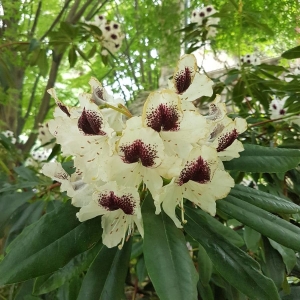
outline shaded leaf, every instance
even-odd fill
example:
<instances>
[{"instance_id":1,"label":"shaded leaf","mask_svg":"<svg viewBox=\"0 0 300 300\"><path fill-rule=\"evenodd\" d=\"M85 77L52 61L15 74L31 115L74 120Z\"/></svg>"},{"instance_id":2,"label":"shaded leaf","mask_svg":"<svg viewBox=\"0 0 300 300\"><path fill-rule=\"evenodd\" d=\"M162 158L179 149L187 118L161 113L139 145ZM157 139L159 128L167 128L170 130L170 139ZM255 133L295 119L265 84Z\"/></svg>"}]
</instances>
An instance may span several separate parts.
<instances>
[{"instance_id":1,"label":"shaded leaf","mask_svg":"<svg viewBox=\"0 0 300 300\"><path fill-rule=\"evenodd\" d=\"M225 168L228 170L234 170L247 172L268 173L272 173L285 172L291 169L296 167L300 162L300 151L295 149L270 148L251 144L244 144L245 150L240 153L240 157L224 163Z\"/></svg>"},{"instance_id":2,"label":"shaded leaf","mask_svg":"<svg viewBox=\"0 0 300 300\"><path fill-rule=\"evenodd\" d=\"M185 231L199 242L207 252L216 270L222 275L224 279L237 289L252 299L255 298L262 300L279 299L279 296L272 280L261 274L258 263L240 249L227 241L212 228L206 221L206 219L201 216L193 209L189 207L185 207L185 214L187 222L184 226ZM223 200L219 200L217 202L223 202Z\"/></svg>"},{"instance_id":3,"label":"shaded leaf","mask_svg":"<svg viewBox=\"0 0 300 300\"><path fill-rule=\"evenodd\" d=\"M300 58L300 46L296 46L298 47L295 47L286 51L283 53L282 53L281 57L288 59L291 59Z\"/></svg>"},{"instance_id":4,"label":"shaded leaf","mask_svg":"<svg viewBox=\"0 0 300 300\"><path fill-rule=\"evenodd\" d=\"M144 257L149 276L160 299L167 300L197 299L197 288L198 276L188 251L183 233L177 228L172 220L162 211L159 215L155 215L154 201L149 193L143 203L142 209L144 225L144 244L143 242Z\"/></svg>"}]
</instances>

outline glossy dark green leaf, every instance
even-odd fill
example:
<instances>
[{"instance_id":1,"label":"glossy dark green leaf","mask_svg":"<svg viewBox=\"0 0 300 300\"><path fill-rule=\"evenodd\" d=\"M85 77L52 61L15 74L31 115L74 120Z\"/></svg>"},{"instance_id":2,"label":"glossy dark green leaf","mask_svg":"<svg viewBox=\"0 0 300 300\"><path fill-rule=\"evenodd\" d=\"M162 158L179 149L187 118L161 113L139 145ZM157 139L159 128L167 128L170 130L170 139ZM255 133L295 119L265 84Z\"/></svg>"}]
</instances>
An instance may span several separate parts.
<instances>
[{"instance_id":1,"label":"glossy dark green leaf","mask_svg":"<svg viewBox=\"0 0 300 300\"><path fill-rule=\"evenodd\" d=\"M162 300L177 300L188 299L192 300L197 299L197 288L198 276L187 248L185 239L181 230L177 228L172 220L162 211L159 215L155 215L154 201L149 193L143 204L142 209L144 225L144 241L143 245L145 261L149 276L153 284L158 296Z\"/></svg>"},{"instance_id":2,"label":"glossy dark green leaf","mask_svg":"<svg viewBox=\"0 0 300 300\"><path fill-rule=\"evenodd\" d=\"M285 264L287 271L288 275L290 273L296 264L297 260L296 254L295 254L294 250L291 249L287 247L281 245L274 241L270 239L269 240L269 241L272 247L277 250L282 257L283 261Z\"/></svg>"},{"instance_id":3,"label":"glossy dark green leaf","mask_svg":"<svg viewBox=\"0 0 300 300\"><path fill-rule=\"evenodd\" d=\"M82 223L77 220L76 215L78 209L70 205L70 203L66 203L55 209L50 213L43 216L40 220L25 228L21 234L11 243L7 249L8 253L0 264L0 285L19 282L33 278L53 272L64 266L74 257L92 247L98 242L101 237L99 233L101 226L99 218L95 218Z\"/></svg>"},{"instance_id":4,"label":"glossy dark green leaf","mask_svg":"<svg viewBox=\"0 0 300 300\"><path fill-rule=\"evenodd\" d=\"M281 289L283 282L285 278L285 266L283 262L282 258L278 252L273 248L271 246L267 238L263 236L263 241L264 259L261 259L260 263L264 274L272 279L279 291L279 289Z\"/></svg>"},{"instance_id":5,"label":"glossy dark green leaf","mask_svg":"<svg viewBox=\"0 0 300 300\"><path fill-rule=\"evenodd\" d=\"M27 192L19 193L18 192L10 194L4 194L4 193L0 195L0 237L2 236L3 232L2 233L5 224L14 211L17 209L33 197L34 193L30 191L31 192Z\"/></svg>"},{"instance_id":6,"label":"glossy dark green leaf","mask_svg":"<svg viewBox=\"0 0 300 300\"><path fill-rule=\"evenodd\" d=\"M247 248L248 249L254 252L255 251L257 250L259 246L259 242L261 238L261 234L250 227L246 226L244 228L244 238Z\"/></svg>"},{"instance_id":7,"label":"glossy dark green leaf","mask_svg":"<svg viewBox=\"0 0 300 300\"><path fill-rule=\"evenodd\" d=\"M214 300L214 295L210 286L211 285L205 285L205 286L199 281L197 285L197 288L202 300Z\"/></svg>"},{"instance_id":8,"label":"glossy dark green leaf","mask_svg":"<svg viewBox=\"0 0 300 300\"><path fill-rule=\"evenodd\" d=\"M53 273L38 277L35 282L34 287L34 294L38 295L47 293L61 286L65 283L70 280L74 277L77 276L84 271L87 270L95 258L95 257L103 246L100 240L94 247L76 256L72 259L63 267ZM101 234L100 229L98 234Z\"/></svg>"},{"instance_id":9,"label":"glossy dark green leaf","mask_svg":"<svg viewBox=\"0 0 300 300\"><path fill-rule=\"evenodd\" d=\"M125 242L123 247L120 251L118 247L108 248L103 245L99 251L95 259L89 269L83 281L77 300L84 300L88 299L95 300L99 299L104 300L121 299L124 294L124 284L129 265L130 253L131 253L132 239L128 240L130 241Z\"/></svg>"},{"instance_id":10,"label":"glossy dark green leaf","mask_svg":"<svg viewBox=\"0 0 300 300\"><path fill-rule=\"evenodd\" d=\"M226 198L219 201L217 201L217 208L223 212L227 214L244 224L252 228L266 236L285 246L293 249L300 252L300 228L299 228L280 218L262 209L243 201L236 198L232 196L227 196Z\"/></svg>"},{"instance_id":11,"label":"glossy dark green leaf","mask_svg":"<svg viewBox=\"0 0 300 300\"><path fill-rule=\"evenodd\" d=\"M248 187L241 185L235 185L235 187L230 191L230 195L252 204L270 212L277 213L284 213L289 214L298 213L300 210L300 206L295 204L288 200L268 193Z\"/></svg>"},{"instance_id":12,"label":"glossy dark green leaf","mask_svg":"<svg viewBox=\"0 0 300 300\"><path fill-rule=\"evenodd\" d=\"M290 59L300 58L300 46L296 46L298 47L295 47L286 51L281 55L283 58Z\"/></svg>"},{"instance_id":13,"label":"glossy dark green leaf","mask_svg":"<svg viewBox=\"0 0 300 300\"><path fill-rule=\"evenodd\" d=\"M203 248L201 244L199 244L198 247L198 267L199 279L201 283L202 286L208 286L211 278L213 267L213 266L212 262L204 248Z\"/></svg>"},{"instance_id":14,"label":"glossy dark green leaf","mask_svg":"<svg viewBox=\"0 0 300 300\"><path fill-rule=\"evenodd\" d=\"M247 172L266 173L272 173L285 172L296 167L300 162L300 150L290 149L275 148L265 147L260 146L251 144L244 144L245 150L240 153L240 157L224 163L226 170L234 170Z\"/></svg>"},{"instance_id":15,"label":"glossy dark green leaf","mask_svg":"<svg viewBox=\"0 0 300 300\"><path fill-rule=\"evenodd\" d=\"M39 297L35 297L32 293L33 288L34 280L28 280L21 284L15 296L14 300L26 300L24 299L35 300L40 299Z\"/></svg>"},{"instance_id":16,"label":"glossy dark green leaf","mask_svg":"<svg viewBox=\"0 0 300 300\"><path fill-rule=\"evenodd\" d=\"M262 300L279 299L279 296L272 280L262 275L259 268L259 264L239 248L233 245L223 238L222 235L218 234L212 226L200 215L193 208L187 207L185 209L185 215L187 222L184 226L184 228L188 234L198 241L204 248L209 256L216 270L221 274L224 279L234 287L252 299L255 298ZM222 200L216 202L222 202Z\"/></svg>"}]
</instances>

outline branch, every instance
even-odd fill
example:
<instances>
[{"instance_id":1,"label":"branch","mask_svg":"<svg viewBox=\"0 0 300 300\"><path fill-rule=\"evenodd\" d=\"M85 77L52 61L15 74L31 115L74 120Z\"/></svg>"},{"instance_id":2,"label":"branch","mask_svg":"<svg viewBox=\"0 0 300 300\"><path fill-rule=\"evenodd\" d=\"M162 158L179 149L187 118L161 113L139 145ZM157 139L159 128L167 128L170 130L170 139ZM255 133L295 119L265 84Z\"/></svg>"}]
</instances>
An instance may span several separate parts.
<instances>
[{"instance_id":1,"label":"branch","mask_svg":"<svg viewBox=\"0 0 300 300\"><path fill-rule=\"evenodd\" d=\"M21 145L21 149L25 152L29 152L33 145L34 145L37 135L38 134L34 132L38 127L39 123L43 123L49 109L50 102L51 98L50 94L47 93L47 90L53 87L55 83L58 73L59 66L61 62L63 55L63 53L57 55L53 54L53 58L49 76L46 88L42 99L41 100L41 104L39 108L39 111L35 119L34 125L32 129L32 131L28 139L24 145Z\"/></svg>"},{"instance_id":2,"label":"branch","mask_svg":"<svg viewBox=\"0 0 300 300\"><path fill-rule=\"evenodd\" d=\"M38 8L37 8L35 16L33 25L29 34L29 36L31 39L34 35L37 25L41 10L42 5L42 1L40 0L38 4Z\"/></svg>"},{"instance_id":3,"label":"branch","mask_svg":"<svg viewBox=\"0 0 300 300\"><path fill-rule=\"evenodd\" d=\"M85 11L88 7L93 1L94 0L89 0L84 3L84 4L74 17L75 18L70 19L72 20L71 23L73 23L73 24L77 22L83 15Z\"/></svg>"},{"instance_id":4,"label":"branch","mask_svg":"<svg viewBox=\"0 0 300 300\"><path fill-rule=\"evenodd\" d=\"M49 28L40 39L40 41L44 40L45 38L52 30L60 20L63 14L69 5L72 0L67 0L64 6L53 22Z\"/></svg>"}]
</instances>

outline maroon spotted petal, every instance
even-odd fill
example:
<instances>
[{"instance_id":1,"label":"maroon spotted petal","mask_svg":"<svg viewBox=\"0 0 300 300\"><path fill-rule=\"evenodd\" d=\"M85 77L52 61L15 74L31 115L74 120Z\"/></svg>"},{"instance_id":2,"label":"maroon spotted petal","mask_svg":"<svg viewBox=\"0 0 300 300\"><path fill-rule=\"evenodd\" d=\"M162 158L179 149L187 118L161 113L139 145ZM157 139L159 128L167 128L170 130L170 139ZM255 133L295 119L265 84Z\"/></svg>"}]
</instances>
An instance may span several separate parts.
<instances>
[{"instance_id":1,"label":"maroon spotted petal","mask_svg":"<svg viewBox=\"0 0 300 300\"><path fill-rule=\"evenodd\" d=\"M236 129L234 129L230 132L228 132L222 135L218 138L218 143L217 152L219 152L223 151L231 145L235 140L238 136L238 133Z\"/></svg>"},{"instance_id":2,"label":"maroon spotted petal","mask_svg":"<svg viewBox=\"0 0 300 300\"><path fill-rule=\"evenodd\" d=\"M208 163L200 157L198 159L191 161L193 162L188 162L182 170L180 174L178 184L182 185L190 180L203 184L207 183L210 179L210 168Z\"/></svg>"},{"instance_id":3,"label":"maroon spotted petal","mask_svg":"<svg viewBox=\"0 0 300 300\"><path fill-rule=\"evenodd\" d=\"M145 144L142 140L138 139L133 142L133 143L125 145L120 145L120 149L123 153L122 160L126 163L130 164L131 163L141 162L143 166L147 167L151 167L155 164L155 160L157 157L157 151L153 145Z\"/></svg>"},{"instance_id":4,"label":"maroon spotted petal","mask_svg":"<svg viewBox=\"0 0 300 300\"><path fill-rule=\"evenodd\" d=\"M134 209L136 205L131 194L127 194L123 195L120 197L116 196L113 191L111 191L106 194L100 194L98 198L98 204L100 205L109 211L114 211L120 209L126 214L129 215L133 215L134 213Z\"/></svg>"},{"instance_id":5,"label":"maroon spotted petal","mask_svg":"<svg viewBox=\"0 0 300 300\"><path fill-rule=\"evenodd\" d=\"M96 112L91 110L87 110L84 108L82 113L79 119L78 120L78 127L80 131L84 133L84 135L106 135L106 134L101 128L103 124L103 120L100 115Z\"/></svg>"},{"instance_id":6,"label":"maroon spotted petal","mask_svg":"<svg viewBox=\"0 0 300 300\"><path fill-rule=\"evenodd\" d=\"M163 131L176 131L180 129L180 125L179 120L180 116L178 112L178 107L174 106L168 106L165 104L160 104L160 105L150 112L147 113L146 118L147 126L151 127L153 129L158 132Z\"/></svg>"},{"instance_id":7,"label":"maroon spotted petal","mask_svg":"<svg viewBox=\"0 0 300 300\"><path fill-rule=\"evenodd\" d=\"M175 74L174 78L175 86L176 90L178 94L182 94L183 93L188 89L192 82L192 74L193 72L187 67L185 67L184 70L181 70Z\"/></svg>"}]
</instances>

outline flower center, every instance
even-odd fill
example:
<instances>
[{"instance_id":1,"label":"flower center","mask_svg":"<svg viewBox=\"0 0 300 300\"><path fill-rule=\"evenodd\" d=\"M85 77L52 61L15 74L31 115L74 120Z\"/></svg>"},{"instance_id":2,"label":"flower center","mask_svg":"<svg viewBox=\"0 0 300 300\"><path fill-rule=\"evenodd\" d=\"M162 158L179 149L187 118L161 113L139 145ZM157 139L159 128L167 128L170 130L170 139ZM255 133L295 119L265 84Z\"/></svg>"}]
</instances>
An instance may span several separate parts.
<instances>
[{"instance_id":1,"label":"flower center","mask_svg":"<svg viewBox=\"0 0 300 300\"><path fill-rule=\"evenodd\" d=\"M233 130L225 134L220 137L219 136L218 143L217 152L219 152L223 151L233 143L238 136L238 133L236 129Z\"/></svg>"},{"instance_id":2,"label":"flower center","mask_svg":"<svg viewBox=\"0 0 300 300\"><path fill-rule=\"evenodd\" d=\"M191 85L192 79L192 75L191 77L192 71L187 67L185 67L184 70L182 70L175 75L175 86L177 90L177 93L180 94L184 93L189 87Z\"/></svg>"},{"instance_id":3,"label":"flower center","mask_svg":"<svg viewBox=\"0 0 300 300\"><path fill-rule=\"evenodd\" d=\"M203 184L209 181L210 179L210 169L208 163L201 158L203 157L200 157L195 160L187 163L186 163L185 167L182 170L180 174L178 183L180 186L186 183L190 180Z\"/></svg>"},{"instance_id":4,"label":"flower center","mask_svg":"<svg viewBox=\"0 0 300 300\"><path fill-rule=\"evenodd\" d=\"M179 120L178 107L174 106L168 106L165 104L160 104L156 109L148 113L147 114L147 125L159 133L161 130L166 131L175 131L179 130Z\"/></svg>"},{"instance_id":5,"label":"flower center","mask_svg":"<svg viewBox=\"0 0 300 300\"><path fill-rule=\"evenodd\" d=\"M126 163L135 163L141 161L142 165L146 167L150 167L154 165L155 163L155 158L157 158L157 152L154 146L152 145L146 144L139 139L135 140L132 144L122 145L121 144L120 149L123 153L122 160Z\"/></svg>"},{"instance_id":6,"label":"flower center","mask_svg":"<svg viewBox=\"0 0 300 300\"><path fill-rule=\"evenodd\" d=\"M100 129L103 123L102 119L97 112L90 110L85 110L85 107L79 119L78 120L78 127L81 132L85 135L106 135L106 133Z\"/></svg>"},{"instance_id":7,"label":"flower center","mask_svg":"<svg viewBox=\"0 0 300 300\"><path fill-rule=\"evenodd\" d=\"M126 214L129 215L133 215L134 213L135 203L131 194L127 194L123 195L120 197L116 196L113 191L111 191L106 194L100 194L98 198L98 204L100 205L109 211L114 211L120 209Z\"/></svg>"}]
</instances>

